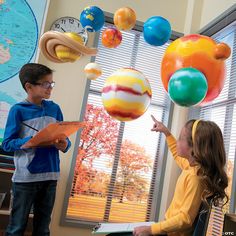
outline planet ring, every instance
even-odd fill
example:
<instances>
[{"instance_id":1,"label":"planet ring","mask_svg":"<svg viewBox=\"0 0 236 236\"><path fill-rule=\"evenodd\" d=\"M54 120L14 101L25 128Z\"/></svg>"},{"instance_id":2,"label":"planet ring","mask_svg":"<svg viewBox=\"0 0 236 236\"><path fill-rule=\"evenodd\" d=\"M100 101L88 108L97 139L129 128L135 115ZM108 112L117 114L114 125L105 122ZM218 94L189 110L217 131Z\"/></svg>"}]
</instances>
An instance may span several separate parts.
<instances>
[{"instance_id":1,"label":"planet ring","mask_svg":"<svg viewBox=\"0 0 236 236\"><path fill-rule=\"evenodd\" d=\"M79 54L95 56L97 54L98 50L95 48L90 48L83 45L68 36L63 33L55 31L48 31L42 35L39 42L39 46L42 52L46 58L54 62L59 63L64 63L57 56L55 51L55 47L59 45L61 45L69 48L73 50Z\"/></svg>"}]
</instances>

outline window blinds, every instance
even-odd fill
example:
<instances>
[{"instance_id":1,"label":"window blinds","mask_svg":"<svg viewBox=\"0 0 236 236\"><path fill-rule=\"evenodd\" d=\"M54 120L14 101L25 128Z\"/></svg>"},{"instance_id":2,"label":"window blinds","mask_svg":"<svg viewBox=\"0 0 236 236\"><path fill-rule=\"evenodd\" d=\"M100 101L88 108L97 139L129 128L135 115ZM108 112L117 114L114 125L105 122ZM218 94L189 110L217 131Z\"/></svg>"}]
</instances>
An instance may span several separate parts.
<instances>
[{"instance_id":1,"label":"window blinds","mask_svg":"<svg viewBox=\"0 0 236 236\"><path fill-rule=\"evenodd\" d=\"M109 49L102 46L101 41L101 31L98 45L99 53L95 61L102 67L103 75L95 81L91 81L85 115L85 119L92 121L97 130L93 131L94 127L82 134L74 174L73 184L69 201L67 212L67 219L72 219L82 222L136 222L140 221L153 220L156 213L156 203L159 199L153 200L160 187L160 173L162 168L164 144L163 137L156 133L152 133L150 130L153 124L150 115L152 114L159 120L167 124L169 116L170 106L170 101L163 88L160 77L160 64L165 50L168 44L161 47L153 47L144 42L143 36L137 31L131 31L127 32L122 32L123 39L121 45L115 49ZM110 118L103 108L101 100L101 91L106 78L112 73L123 67L132 67L144 73L151 85L153 94L151 104L145 114L138 119L130 122L119 122ZM103 30L108 26L106 25Z\"/></svg>"}]
</instances>

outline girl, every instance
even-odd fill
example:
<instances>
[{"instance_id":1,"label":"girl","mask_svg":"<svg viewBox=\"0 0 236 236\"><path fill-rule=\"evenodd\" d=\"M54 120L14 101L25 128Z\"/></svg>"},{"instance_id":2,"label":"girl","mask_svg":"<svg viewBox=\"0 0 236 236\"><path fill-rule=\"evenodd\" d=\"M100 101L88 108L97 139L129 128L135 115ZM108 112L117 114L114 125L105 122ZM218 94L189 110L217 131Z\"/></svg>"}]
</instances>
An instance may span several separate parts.
<instances>
[{"instance_id":1,"label":"girl","mask_svg":"<svg viewBox=\"0 0 236 236\"><path fill-rule=\"evenodd\" d=\"M182 129L179 138L177 142L168 129L160 122L159 122L152 116L154 123L152 131L161 132L166 136L167 143L174 158L178 165L182 170L182 172L178 179L173 199L165 215L165 220L154 224L150 226L143 226L135 228L133 232L134 236L164 235L173 236L190 236L193 232L193 223L199 212L200 206L202 202L206 205L208 205L207 198L211 198L214 205L218 205L219 201L224 200L229 201L225 191L225 190L228 185L228 181L226 173L224 169L226 162L226 156L224 147L223 138L220 128L213 122L200 120L189 120Z\"/></svg>"}]
</instances>

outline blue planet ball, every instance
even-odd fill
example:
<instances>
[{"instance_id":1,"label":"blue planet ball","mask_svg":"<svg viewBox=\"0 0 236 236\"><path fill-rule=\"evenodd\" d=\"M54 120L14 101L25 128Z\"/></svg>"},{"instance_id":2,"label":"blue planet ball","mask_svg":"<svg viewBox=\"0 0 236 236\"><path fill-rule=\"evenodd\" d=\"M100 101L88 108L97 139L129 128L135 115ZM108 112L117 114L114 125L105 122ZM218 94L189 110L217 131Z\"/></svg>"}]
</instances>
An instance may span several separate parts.
<instances>
[{"instance_id":1,"label":"blue planet ball","mask_svg":"<svg viewBox=\"0 0 236 236\"><path fill-rule=\"evenodd\" d=\"M143 29L143 33L145 41L150 44L154 46L160 46L166 43L169 39L171 35L171 26L169 22L169 21L162 17L158 16L152 16L154 17L150 17L144 24Z\"/></svg>"},{"instance_id":2,"label":"blue planet ball","mask_svg":"<svg viewBox=\"0 0 236 236\"><path fill-rule=\"evenodd\" d=\"M86 7L82 12L80 16L80 21L82 25L85 29L90 32L94 32L98 31L103 27L105 20L104 14L102 10L98 7L94 6L88 6L90 7Z\"/></svg>"}]
</instances>

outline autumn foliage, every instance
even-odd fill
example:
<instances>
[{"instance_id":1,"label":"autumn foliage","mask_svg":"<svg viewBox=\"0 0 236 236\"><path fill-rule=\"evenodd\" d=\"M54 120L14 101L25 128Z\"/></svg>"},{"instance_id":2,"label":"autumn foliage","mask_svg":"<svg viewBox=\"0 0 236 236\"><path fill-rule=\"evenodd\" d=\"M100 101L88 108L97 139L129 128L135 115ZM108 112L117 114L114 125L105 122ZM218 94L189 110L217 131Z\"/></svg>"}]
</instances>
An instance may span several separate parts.
<instances>
[{"instance_id":1,"label":"autumn foliage","mask_svg":"<svg viewBox=\"0 0 236 236\"><path fill-rule=\"evenodd\" d=\"M84 119L87 123L87 125L82 132L78 152L71 195L77 194L81 194L104 197L106 196L108 187L110 183L110 175L114 159L120 123L113 119L105 112L103 108L88 103ZM121 147L119 158L119 165L117 171L113 197L118 199L121 204L125 199L139 201L147 197L148 185L149 184L144 176L144 174L149 172L151 167L151 159L146 153L144 148L139 145L134 143L130 140L123 140ZM94 163L98 163L100 159L103 166L98 169Z\"/></svg>"},{"instance_id":2,"label":"autumn foliage","mask_svg":"<svg viewBox=\"0 0 236 236\"><path fill-rule=\"evenodd\" d=\"M87 106L84 121L88 123L81 133L80 144L78 150L78 154L76 160L76 164L74 173L74 177L72 189L72 194L86 191L86 187L89 180L94 178L97 174L95 170L93 170L93 161L103 155L113 155L115 149L118 133L119 123L111 118L104 110L102 107L99 107L92 104L87 104Z\"/></svg>"},{"instance_id":3,"label":"autumn foliage","mask_svg":"<svg viewBox=\"0 0 236 236\"><path fill-rule=\"evenodd\" d=\"M116 180L116 184L115 195L119 198L119 202L122 203L125 196L127 200L136 201L140 201L147 196L148 185L147 178L144 178L144 174L149 172L151 167L151 159L146 153L144 148L128 140L124 140L122 144L120 155L120 159L118 171Z\"/></svg>"}]
</instances>

